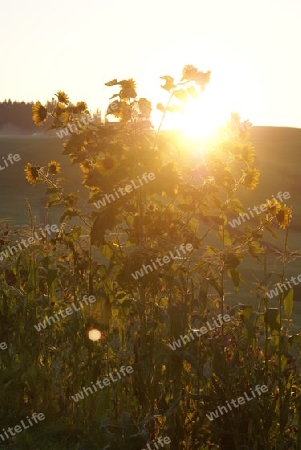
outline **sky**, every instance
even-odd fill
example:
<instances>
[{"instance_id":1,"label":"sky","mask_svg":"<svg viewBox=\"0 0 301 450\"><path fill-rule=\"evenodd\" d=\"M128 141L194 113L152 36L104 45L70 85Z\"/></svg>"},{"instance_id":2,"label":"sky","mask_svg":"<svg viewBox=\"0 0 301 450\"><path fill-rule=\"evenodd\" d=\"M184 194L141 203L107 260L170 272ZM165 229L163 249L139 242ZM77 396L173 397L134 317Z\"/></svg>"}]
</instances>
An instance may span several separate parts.
<instances>
[{"instance_id":1,"label":"sky","mask_svg":"<svg viewBox=\"0 0 301 450\"><path fill-rule=\"evenodd\" d=\"M244 120L249 119L253 125L301 127L301 71L300 54L301 32L301 0L295 0L184 0L89 0L83 1L55 0L44 2L33 0L9 0L0 5L1 70L0 75L0 102L5 99L44 102L51 99L58 90L65 90L72 102L85 101L92 112L98 107L104 112L110 96L117 92L116 88L103 86L108 80L133 78L137 83L138 95L149 99L153 105L167 100L166 92L159 87L163 82L159 76L171 75L179 82L184 65L191 64L204 71L211 70L211 82L201 98L190 105L184 118L178 119L202 127L228 118L231 111L237 111Z\"/></svg>"}]
</instances>

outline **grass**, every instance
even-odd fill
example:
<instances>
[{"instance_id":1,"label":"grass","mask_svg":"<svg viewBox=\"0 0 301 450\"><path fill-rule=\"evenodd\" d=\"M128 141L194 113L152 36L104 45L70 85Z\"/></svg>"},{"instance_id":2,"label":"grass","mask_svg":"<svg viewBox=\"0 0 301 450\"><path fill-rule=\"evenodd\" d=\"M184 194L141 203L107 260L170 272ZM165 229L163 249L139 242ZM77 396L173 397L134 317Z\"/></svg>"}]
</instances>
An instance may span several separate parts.
<instances>
[{"instance_id":1,"label":"grass","mask_svg":"<svg viewBox=\"0 0 301 450\"><path fill-rule=\"evenodd\" d=\"M0 157L5 157L10 153L14 154L18 153L22 159L0 172L1 206L0 218L8 218L12 219L13 224L24 224L28 223L28 212L26 202L26 197L31 205L33 213L37 218L38 222L42 223L45 212L43 204L45 200L45 185L40 185L32 186L25 180L24 168L27 162L41 165L45 165L51 160L56 160L61 163L65 179L65 186L72 191L78 191L81 173L79 168L75 166L70 167L69 157L61 154L62 150L62 140L57 138L39 137L0 137ZM59 215L59 209L53 210L50 213L52 223L56 223L55 220Z\"/></svg>"}]
</instances>

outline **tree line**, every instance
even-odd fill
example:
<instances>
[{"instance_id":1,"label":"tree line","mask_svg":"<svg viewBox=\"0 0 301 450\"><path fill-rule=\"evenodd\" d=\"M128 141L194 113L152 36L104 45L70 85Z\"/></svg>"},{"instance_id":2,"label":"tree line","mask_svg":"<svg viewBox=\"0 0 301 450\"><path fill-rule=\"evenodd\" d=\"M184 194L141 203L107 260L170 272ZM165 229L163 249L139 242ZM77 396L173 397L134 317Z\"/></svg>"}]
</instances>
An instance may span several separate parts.
<instances>
[{"instance_id":1,"label":"tree line","mask_svg":"<svg viewBox=\"0 0 301 450\"><path fill-rule=\"evenodd\" d=\"M11 134L22 133L29 134L43 131L48 127L45 124L38 129L34 123L32 119L32 110L33 102L15 101L12 102L11 99L7 100L6 99L2 102L0 102L0 134ZM52 102L47 102L47 108Z\"/></svg>"}]
</instances>

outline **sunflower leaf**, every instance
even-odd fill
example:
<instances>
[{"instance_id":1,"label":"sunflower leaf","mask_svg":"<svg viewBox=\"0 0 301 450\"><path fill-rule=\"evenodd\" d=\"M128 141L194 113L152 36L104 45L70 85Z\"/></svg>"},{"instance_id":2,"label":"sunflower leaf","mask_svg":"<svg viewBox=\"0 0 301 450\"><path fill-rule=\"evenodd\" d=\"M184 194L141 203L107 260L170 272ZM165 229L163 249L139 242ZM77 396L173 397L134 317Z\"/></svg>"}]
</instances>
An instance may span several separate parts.
<instances>
[{"instance_id":1,"label":"sunflower leaf","mask_svg":"<svg viewBox=\"0 0 301 450\"><path fill-rule=\"evenodd\" d=\"M182 89L178 89L180 90L175 90L174 93L175 97L179 100L184 103L187 102L187 94L186 90Z\"/></svg>"},{"instance_id":2,"label":"sunflower leaf","mask_svg":"<svg viewBox=\"0 0 301 450\"><path fill-rule=\"evenodd\" d=\"M117 79L115 79L110 81L104 84L107 86L113 86L118 84Z\"/></svg>"},{"instance_id":3,"label":"sunflower leaf","mask_svg":"<svg viewBox=\"0 0 301 450\"><path fill-rule=\"evenodd\" d=\"M284 309L286 316L290 317L292 313L293 309L293 304L294 292L294 288L290 289L284 299Z\"/></svg>"}]
</instances>

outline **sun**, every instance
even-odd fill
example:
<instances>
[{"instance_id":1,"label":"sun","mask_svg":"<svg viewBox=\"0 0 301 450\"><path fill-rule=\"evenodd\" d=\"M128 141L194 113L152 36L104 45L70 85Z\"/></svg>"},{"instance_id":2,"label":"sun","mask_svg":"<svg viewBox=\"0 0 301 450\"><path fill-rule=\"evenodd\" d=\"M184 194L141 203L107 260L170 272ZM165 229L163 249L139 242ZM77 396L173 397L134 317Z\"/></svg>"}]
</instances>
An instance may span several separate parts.
<instances>
[{"instance_id":1,"label":"sun","mask_svg":"<svg viewBox=\"0 0 301 450\"><path fill-rule=\"evenodd\" d=\"M176 130L180 132L181 138L181 142L186 142L185 146L186 150L198 156L204 153L204 149L210 148L210 143L217 139L220 129L226 125L231 116L232 105L227 92L222 92L214 87L209 85L204 92L200 93L199 97L196 99L188 97L187 102L182 104L178 101L174 102L183 108L183 113L176 112L172 113L167 113L161 128L163 130ZM154 111L153 118L153 122L155 126L159 124L163 114L159 111Z\"/></svg>"},{"instance_id":2,"label":"sun","mask_svg":"<svg viewBox=\"0 0 301 450\"><path fill-rule=\"evenodd\" d=\"M221 98L220 94L215 92L209 86L199 97L198 99L189 98L183 108L184 109L183 113L178 113L173 116L171 114L166 121L166 125L173 129L179 129L190 138L200 140L207 140L214 137L220 128L225 125L231 114L231 109L230 105L227 105L226 99Z\"/></svg>"},{"instance_id":3,"label":"sun","mask_svg":"<svg viewBox=\"0 0 301 450\"><path fill-rule=\"evenodd\" d=\"M207 63L206 67L212 69L210 81L203 92L199 92L198 98L193 98L188 95L187 103L182 103L176 99L174 103L182 107L184 113L174 112L167 112L160 130L180 130L189 140L206 141L210 141L216 139L219 132L222 128L227 127L227 123L230 119L232 113L237 111L241 117L250 109L254 109L254 93L251 86L246 90L245 82L238 69L234 61L227 61L227 58L221 58L217 60L212 59L211 64ZM153 108L152 119L155 129L159 126L163 113ZM164 105L166 104L166 93L161 96L156 100Z\"/></svg>"}]
</instances>

